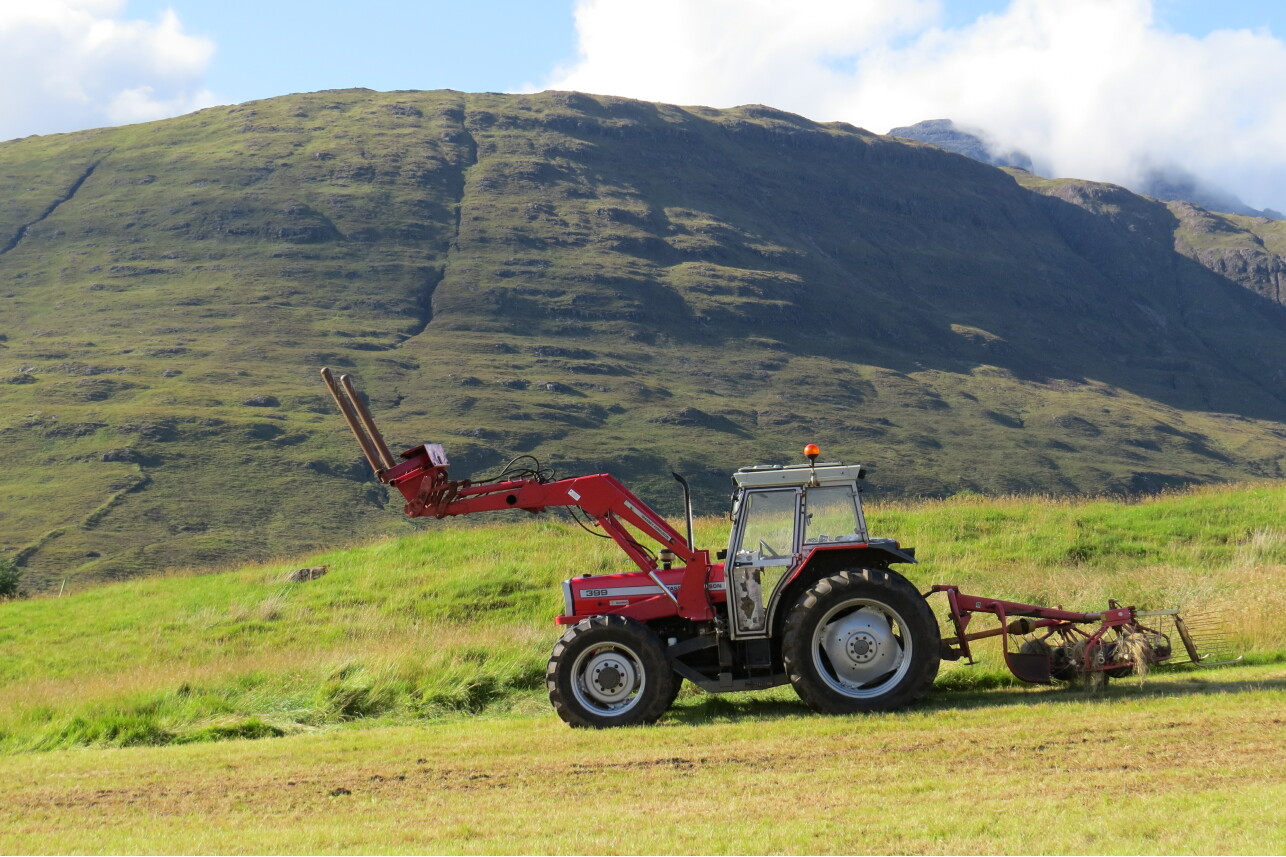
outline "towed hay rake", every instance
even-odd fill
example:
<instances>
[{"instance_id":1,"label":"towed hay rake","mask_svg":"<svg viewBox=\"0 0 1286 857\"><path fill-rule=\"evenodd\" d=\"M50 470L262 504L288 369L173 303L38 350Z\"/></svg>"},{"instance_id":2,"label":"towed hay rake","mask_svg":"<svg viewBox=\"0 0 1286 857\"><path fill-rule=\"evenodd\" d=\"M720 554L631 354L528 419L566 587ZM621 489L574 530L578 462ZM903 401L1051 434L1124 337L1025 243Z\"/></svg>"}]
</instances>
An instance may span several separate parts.
<instances>
[{"instance_id":1,"label":"towed hay rake","mask_svg":"<svg viewBox=\"0 0 1286 857\"><path fill-rule=\"evenodd\" d=\"M1007 668L1018 678L1029 683L1048 684L1055 679L1101 686L1109 679L1133 674L1144 675L1152 666L1185 663L1213 665L1233 662L1228 634L1218 617L1209 613L1185 620L1177 608L1141 611L1110 599L1108 611L1078 612L968 595L953 585L934 585L928 594L945 593L955 636L942 639L942 659L973 661L970 642L999 635ZM968 627L975 614L996 615L998 627L969 634ZM1015 651L1011 637L1025 637ZM1181 651L1172 642L1177 636Z\"/></svg>"},{"instance_id":2,"label":"towed hay rake","mask_svg":"<svg viewBox=\"0 0 1286 857\"><path fill-rule=\"evenodd\" d=\"M820 453L813 443L804 448L808 464L745 466L732 475L735 488L728 548L712 553L695 547L689 484L677 474L686 506L686 532L682 534L616 479L604 473L556 480L530 456L519 456L491 480L450 480L446 453L439 444L420 444L394 458L350 377L321 374L378 480L403 494L407 516L445 517L511 508L537 513L564 506L587 530L595 526L615 541L639 570L573 576L563 582L564 611L554 622L568 628L553 648L545 679L556 714L572 726L605 727L655 722L671 706L684 679L711 693L763 689L789 683L807 705L825 714L897 709L917 701L930 690L942 659L973 661L972 642L1000 635L1007 668L1027 683L1081 680L1093 686L1161 664L1226 662L1226 636L1207 618L1184 620L1176 610L1142 611L1113 602L1102 612L1079 612L965 594L955 585L936 585L923 595L891 565L916 562L914 548L868 534L859 487L864 468L816 461ZM954 636L943 637L927 599L943 593ZM996 617L996 628L969 630L978 613Z\"/></svg>"}]
</instances>

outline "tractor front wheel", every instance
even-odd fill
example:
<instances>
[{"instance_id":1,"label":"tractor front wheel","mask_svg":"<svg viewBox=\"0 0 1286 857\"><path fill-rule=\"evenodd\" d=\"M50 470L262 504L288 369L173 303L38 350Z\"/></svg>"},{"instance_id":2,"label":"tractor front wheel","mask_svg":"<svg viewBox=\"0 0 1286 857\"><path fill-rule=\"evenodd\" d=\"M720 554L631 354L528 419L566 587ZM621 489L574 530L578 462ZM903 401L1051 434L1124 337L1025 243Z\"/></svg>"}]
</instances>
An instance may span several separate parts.
<instances>
[{"instance_id":1,"label":"tractor front wheel","mask_svg":"<svg viewBox=\"0 0 1286 857\"><path fill-rule=\"evenodd\" d=\"M654 632L636 620L616 615L602 615L588 618L571 627L554 647L547 669L547 685L551 702L558 716L573 727L603 728L654 723L668 709L674 698L681 680L670 668L661 640Z\"/></svg>"},{"instance_id":2,"label":"tractor front wheel","mask_svg":"<svg viewBox=\"0 0 1286 857\"><path fill-rule=\"evenodd\" d=\"M801 596L786 618L782 654L787 675L802 701L821 713L838 714L897 709L923 698L932 685L940 663L940 637L935 620L923 597L901 575L881 569L853 569L821 580Z\"/></svg>"}]
</instances>

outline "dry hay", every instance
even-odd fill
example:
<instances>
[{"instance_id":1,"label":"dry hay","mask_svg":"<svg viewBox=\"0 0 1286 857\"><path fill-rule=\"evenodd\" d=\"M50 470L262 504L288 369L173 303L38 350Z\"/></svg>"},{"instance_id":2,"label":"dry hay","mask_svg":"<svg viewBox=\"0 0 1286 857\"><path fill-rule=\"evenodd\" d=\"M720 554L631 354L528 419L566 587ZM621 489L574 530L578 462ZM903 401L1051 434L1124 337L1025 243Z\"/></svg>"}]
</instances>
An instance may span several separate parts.
<instances>
[{"instance_id":1,"label":"dry hay","mask_svg":"<svg viewBox=\"0 0 1286 857\"><path fill-rule=\"evenodd\" d=\"M1038 638L1031 638L1023 641L1018 649L1018 654L1036 654L1048 657L1052 655L1052 648L1046 640Z\"/></svg>"},{"instance_id":2,"label":"dry hay","mask_svg":"<svg viewBox=\"0 0 1286 857\"><path fill-rule=\"evenodd\" d=\"M1106 671L1099 669L1083 669L1086 662L1086 651L1090 642L1089 638L1079 638L1070 646L1072 663L1075 670L1075 678L1073 683L1091 691L1097 691L1106 687L1108 676ZM1094 648L1092 656L1092 666L1096 667L1106 665L1106 654L1101 640Z\"/></svg>"},{"instance_id":3,"label":"dry hay","mask_svg":"<svg viewBox=\"0 0 1286 857\"><path fill-rule=\"evenodd\" d=\"M1141 684L1153 664L1157 662L1155 635L1147 631L1124 627L1118 629L1113 656L1113 663L1132 667Z\"/></svg>"}]
</instances>

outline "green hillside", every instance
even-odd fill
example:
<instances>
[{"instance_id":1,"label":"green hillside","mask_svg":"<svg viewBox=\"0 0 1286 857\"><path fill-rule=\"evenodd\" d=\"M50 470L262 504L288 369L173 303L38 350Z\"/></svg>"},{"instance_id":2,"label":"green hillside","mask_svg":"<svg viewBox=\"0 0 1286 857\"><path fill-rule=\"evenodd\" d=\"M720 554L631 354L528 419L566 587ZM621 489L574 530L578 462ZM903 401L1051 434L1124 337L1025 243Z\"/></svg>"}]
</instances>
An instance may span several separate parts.
<instances>
[{"instance_id":1,"label":"green hillside","mask_svg":"<svg viewBox=\"0 0 1286 857\"><path fill-rule=\"evenodd\" d=\"M1176 249L1213 270L1280 304L1286 304L1286 221L1213 213L1182 203L1170 203L1169 207L1181 224L1176 233Z\"/></svg>"},{"instance_id":2,"label":"green hillside","mask_svg":"<svg viewBox=\"0 0 1286 857\"><path fill-rule=\"evenodd\" d=\"M1080 207L1096 215L1124 225L1127 230L1136 231L1140 228L1153 232L1154 240L1164 245L1172 237L1174 250L1213 272L1278 304L1286 303L1286 221L1208 211L1192 203L1180 201L1162 202L1138 196L1118 186L1088 181L1066 179L1048 180L1019 169L1005 169L1020 185Z\"/></svg>"},{"instance_id":3,"label":"green hillside","mask_svg":"<svg viewBox=\"0 0 1286 857\"><path fill-rule=\"evenodd\" d=\"M87 745L167 744L288 734L359 721L389 724L518 711L552 717L545 693L545 665L560 630L551 619L561 611L560 581L571 574L625 571L630 563L613 544L589 537L571 523L528 521L475 528L438 525L421 535L222 573L160 576L96 587L74 586L63 596L0 604L0 753ZM1286 486L1270 483L1178 493L1143 503L969 498L871 507L868 517L872 530L916 547L921 564L899 568L922 592L935 583L955 583L974 594L1093 610L1116 598L1142 608L1181 606L1189 615L1211 609L1229 619L1234 647L1253 661L1278 664L1286 654L1286 598L1278 584L1286 562L1286 533L1279 522ZM942 705L951 706L951 693L1014 685L992 641L978 645L982 665L944 664L937 683ZM712 549L727 541L726 521L702 519L697 542ZM286 580L293 568L316 564L329 566L329 574L302 584ZM768 694L798 715L807 711L787 688ZM689 687L681 702L705 706L707 698Z\"/></svg>"},{"instance_id":4,"label":"green hillside","mask_svg":"<svg viewBox=\"0 0 1286 857\"><path fill-rule=\"evenodd\" d=\"M355 374L394 446L444 442L457 477L480 474L518 453L534 453L564 476L609 469L667 511L677 507L672 468L692 478L702 511L721 511L730 470L742 464L793 459L804 441L819 441L828 457L868 463L873 490L899 497L961 492L1139 493L1176 485L1281 475L1286 418L1286 310L1175 250L1175 219L1165 207L1128 194L1096 208L1025 188L1004 172L937 150L755 106L713 111L567 93L512 95L344 90L281 97L148 124L0 143L0 552L17 557L32 588L277 556L413 529L369 474L316 376L323 364Z\"/></svg>"}]
</instances>

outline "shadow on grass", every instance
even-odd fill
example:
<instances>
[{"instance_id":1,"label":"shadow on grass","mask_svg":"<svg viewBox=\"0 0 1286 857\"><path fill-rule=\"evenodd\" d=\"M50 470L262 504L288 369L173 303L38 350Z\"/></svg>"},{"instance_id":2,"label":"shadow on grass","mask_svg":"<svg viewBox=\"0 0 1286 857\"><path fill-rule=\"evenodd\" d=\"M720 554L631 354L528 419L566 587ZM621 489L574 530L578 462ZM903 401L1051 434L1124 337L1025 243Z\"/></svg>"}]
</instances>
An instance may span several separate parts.
<instances>
[{"instance_id":1,"label":"shadow on grass","mask_svg":"<svg viewBox=\"0 0 1286 857\"><path fill-rule=\"evenodd\" d=\"M1219 676L1208 678L1193 670L1163 672L1164 680L1144 679L1142 684L1134 677L1112 680L1106 689L1092 690L1073 685L1044 686L1025 685L985 691L966 690L953 692L936 690L920 705L920 710L959 710L1019 705L1083 703L1087 701L1124 701L1138 699L1247 693L1268 690L1286 690L1286 678L1239 678Z\"/></svg>"},{"instance_id":2,"label":"shadow on grass","mask_svg":"<svg viewBox=\"0 0 1286 857\"><path fill-rule=\"evenodd\" d=\"M1113 680L1106 689L1091 690L1069 685L1053 686L1020 685L986 689L953 689L936 687L923 702L911 708L909 712L968 710L1016 706L1079 704L1089 701L1123 701L1163 697L1184 697L1286 690L1286 678L1239 678L1223 675L1243 668L1229 665L1210 677L1195 669L1172 669L1144 681L1141 687L1134 677ZM782 697L783 689L777 689L771 696L744 694L693 697L680 701L666 716L663 722L686 725L748 721L768 721L815 715L804 703L793 696Z\"/></svg>"},{"instance_id":3,"label":"shadow on grass","mask_svg":"<svg viewBox=\"0 0 1286 857\"><path fill-rule=\"evenodd\" d=\"M797 698L765 698L761 695L734 694L730 695L706 695L679 702L665 715L663 722L686 725L702 725L711 723L749 721L769 721L811 715L812 711Z\"/></svg>"}]
</instances>

